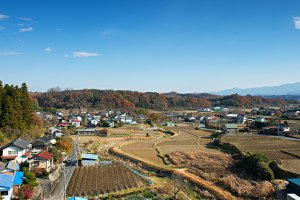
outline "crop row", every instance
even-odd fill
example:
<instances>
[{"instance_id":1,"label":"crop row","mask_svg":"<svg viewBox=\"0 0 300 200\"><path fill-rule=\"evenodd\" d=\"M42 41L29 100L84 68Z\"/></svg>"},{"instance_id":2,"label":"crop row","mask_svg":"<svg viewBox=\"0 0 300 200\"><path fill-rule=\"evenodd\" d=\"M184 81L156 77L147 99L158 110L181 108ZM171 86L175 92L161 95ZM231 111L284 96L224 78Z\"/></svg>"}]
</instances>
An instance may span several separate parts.
<instances>
[{"instance_id":1,"label":"crop row","mask_svg":"<svg viewBox=\"0 0 300 200\"><path fill-rule=\"evenodd\" d=\"M119 165L109 165L107 166L96 166L80 167L76 168L73 176L70 182L67 192L69 196L96 196L124 190L132 188L137 188L146 185L146 182L138 176L134 174L129 170L123 166Z\"/></svg>"}]
</instances>

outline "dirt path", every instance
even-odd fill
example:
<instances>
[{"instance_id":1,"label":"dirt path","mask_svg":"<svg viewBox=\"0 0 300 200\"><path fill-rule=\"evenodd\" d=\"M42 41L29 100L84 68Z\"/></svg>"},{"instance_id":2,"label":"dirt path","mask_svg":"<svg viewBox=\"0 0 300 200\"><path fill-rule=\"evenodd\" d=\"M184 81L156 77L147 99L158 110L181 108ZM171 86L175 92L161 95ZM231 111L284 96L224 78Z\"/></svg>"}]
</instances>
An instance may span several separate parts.
<instances>
[{"instance_id":1,"label":"dirt path","mask_svg":"<svg viewBox=\"0 0 300 200\"><path fill-rule=\"evenodd\" d=\"M178 169L174 171L174 173L181 176L198 185L206 189L214 194L217 198L227 200L232 200L239 199L237 198L227 191L223 189L218 187L212 183L201 178L184 170L185 169Z\"/></svg>"}]
</instances>

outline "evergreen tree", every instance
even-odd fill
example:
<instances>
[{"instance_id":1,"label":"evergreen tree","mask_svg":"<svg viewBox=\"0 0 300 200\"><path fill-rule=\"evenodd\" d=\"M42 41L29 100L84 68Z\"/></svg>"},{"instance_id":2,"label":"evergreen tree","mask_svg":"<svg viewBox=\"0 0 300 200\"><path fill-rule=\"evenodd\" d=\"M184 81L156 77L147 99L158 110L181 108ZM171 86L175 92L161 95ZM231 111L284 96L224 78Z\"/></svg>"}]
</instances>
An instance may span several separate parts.
<instances>
[{"instance_id":1,"label":"evergreen tree","mask_svg":"<svg viewBox=\"0 0 300 200\"><path fill-rule=\"evenodd\" d=\"M3 87L1 79L0 82L0 123L1 121L2 111L3 97Z\"/></svg>"},{"instance_id":2,"label":"evergreen tree","mask_svg":"<svg viewBox=\"0 0 300 200\"><path fill-rule=\"evenodd\" d=\"M31 100L30 99L27 86L26 83L23 83L21 87L21 99L22 113L22 117L25 123L27 128L31 126L33 117L33 104Z\"/></svg>"},{"instance_id":3,"label":"evergreen tree","mask_svg":"<svg viewBox=\"0 0 300 200\"><path fill-rule=\"evenodd\" d=\"M24 130L32 125L33 117L33 104L29 96L28 90L26 85L27 84L23 83L21 89L17 86L5 84L4 88L0 80L0 128L8 128L20 130Z\"/></svg>"}]
</instances>

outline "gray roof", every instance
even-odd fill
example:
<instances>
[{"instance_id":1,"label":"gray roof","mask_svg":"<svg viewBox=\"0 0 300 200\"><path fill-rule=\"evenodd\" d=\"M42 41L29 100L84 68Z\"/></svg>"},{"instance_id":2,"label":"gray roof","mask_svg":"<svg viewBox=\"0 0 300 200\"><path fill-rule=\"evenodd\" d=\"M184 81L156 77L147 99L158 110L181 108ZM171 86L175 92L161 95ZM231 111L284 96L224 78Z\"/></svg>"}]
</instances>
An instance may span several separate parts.
<instances>
[{"instance_id":1,"label":"gray roof","mask_svg":"<svg viewBox=\"0 0 300 200\"><path fill-rule=\"evenodd\" d=\"M23 149L27 148L30 143L30 142L27 141L20 138L16 139L16 140L12 142L12 145L19 147Z\"/></svg>"},{"instance_id":2,"label":"gray roof","mask_svg":"<svg viewBox=\"0 0 300 200\"><path fill-rule=\"evenodd\" d=\"M18 170L18 164L15 162L10 161L10 163L9 161L6 167L6 168L16 171Z\"/></svg>"},{"instance_id":3,"label":"gray roof","mask_svg":"<svg viewBox=\"0 0 300 200\"><path fill-rule=\"evenodd\" d=\"M46 135L39 139L45 142L46 143L50 141L51 140L55 139L55 135L53 134L49 135Z\"/></svg>"},{"instance_id":4,"label":"gray roof","mask_svg":"<svg viewBox=\"0 0 300 200\"><path fill-rule=\"evenodd\" d=\"M86 129L77 129L77 132L93 132L97 130L94 128L88 128Z\"/></svg>"}]
</instances>

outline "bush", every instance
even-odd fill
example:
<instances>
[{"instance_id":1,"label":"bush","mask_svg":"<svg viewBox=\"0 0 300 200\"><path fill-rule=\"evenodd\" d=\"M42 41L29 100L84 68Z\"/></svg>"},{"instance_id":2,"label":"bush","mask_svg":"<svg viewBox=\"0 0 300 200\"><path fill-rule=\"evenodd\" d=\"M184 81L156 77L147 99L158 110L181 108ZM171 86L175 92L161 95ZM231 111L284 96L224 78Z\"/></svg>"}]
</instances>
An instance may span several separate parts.
<instances>
[{"instance_id":1,"label":"bush","mask_svg":"<svg viewBox=\"0 0 300 200\"><path fill-rule=\"evenodd\" d=\"M200 128L199 127L195 127L194 130L200 130Z\"/></svg>"},{"instance_id":2,"label":"bush","mask_svg":"<svg viewBox=\"0 0 300 200\"><path fill-rule=\"evenodd\" d=\"M254 153L248 152L247 154L243 156L242 160L237 165L243 168L244 168L247 173L250 173L255 176L259 179L266 180L273 180L274 178L274 174L272 170L269 166L270 161L265 155L258 153Z\"/></svg>"},{"instance_id":3,"label":"bush","mask_svg":"<svg viewBox=\"0 0 300 200\"><path fill-rule=\"evenodd\" d=\"M31 186L34 187L38 185L36 181L36 177L35 174L30 171L29 170L28 168L24 168L24 173L26 180L25 178L25 183L26 183Z\"/></svg>"},{"instance_id":4,"label":"bush","mask_svg":"<svg viewBox=\"0 0 300 200\"><path fill-rule=\"evenodd\" d=\"M32 174L33 172L36 177L41 177L43 175L44 169L40 168L35 168L31 170Z\"/></svg>"},{"instance_id":5,"label":"bush","mask_svg":"<svg viewBox=\"0 0 300 200\"><path fill-rule=\"evenodd\" d=\"M102 135L108 135L108 131L109 133L108 129L103 129L99 131L99 134Z\"/></svg>"},{"instance_id":6,"label":"bush","mask_svg":"<svg viewBox=\"0 0 300 200\"><path fill-rule=\"evenodd\" d=\"M21 192L24 199L30 199L32 197L33 191L33 187L29 185L24 185L26 186L22 187Z\"/></svg>"}]
</instances>

